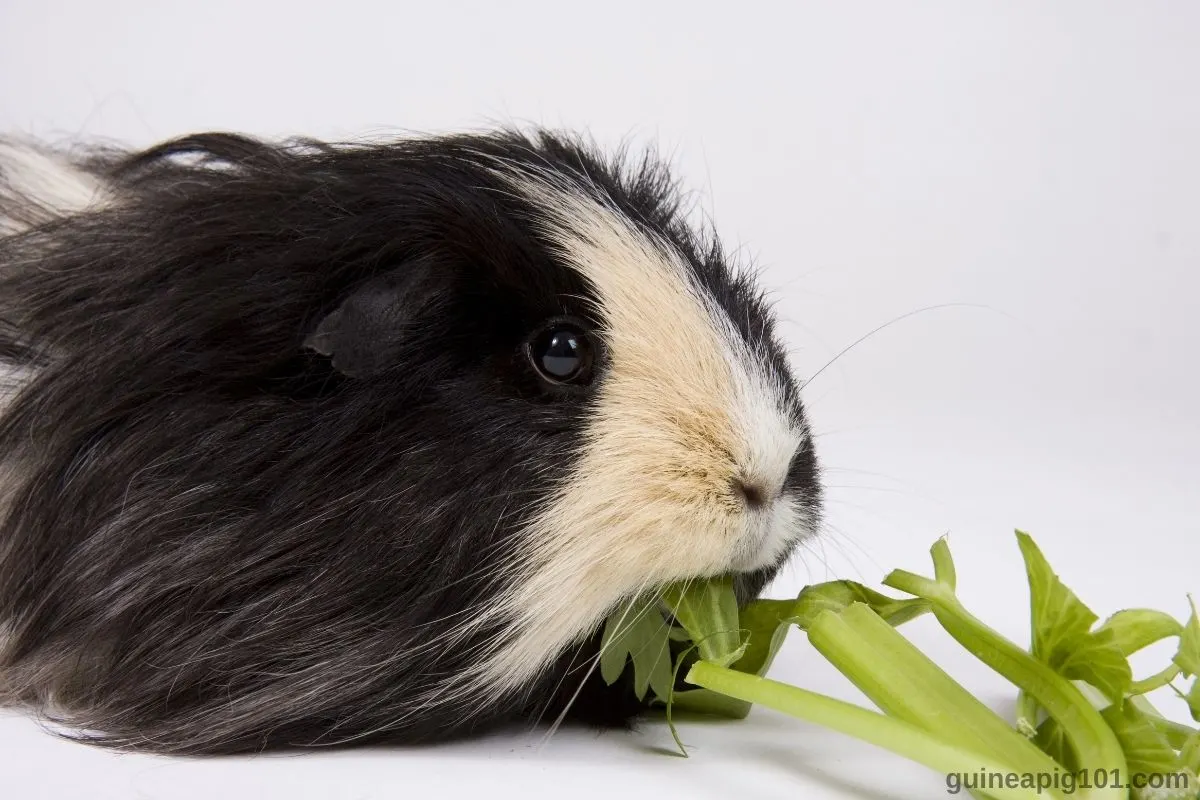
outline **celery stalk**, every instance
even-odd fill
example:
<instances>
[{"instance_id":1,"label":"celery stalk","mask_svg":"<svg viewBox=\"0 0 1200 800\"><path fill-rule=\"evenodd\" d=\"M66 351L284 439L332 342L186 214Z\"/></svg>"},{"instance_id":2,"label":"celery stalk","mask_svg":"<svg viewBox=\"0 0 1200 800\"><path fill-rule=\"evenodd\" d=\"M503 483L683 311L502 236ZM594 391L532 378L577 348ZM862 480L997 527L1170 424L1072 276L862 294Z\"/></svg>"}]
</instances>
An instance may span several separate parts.
<instances>
[{"instance_id":1,"label":"celery stalk","mask_svg":"<svg viewBox=\"0 0 1200 800\"><path fill-rule=\"evenodd\" d=\"M751 703L762 705L815 724L830 728L880 747L946 775L984 772L1015 773L1020 769L934 735L911 723L849 703L766 678L747 674L701 660L691 667L686 682ZM1065 800L1058 791L999 787L980 793L998 800Z\"/></svg>"},{"instance_id":2,"label":"celery stalk","mask_svg":"<svg viewBox=\"0 0 1200 800\"><path fill-rule=\"evenodd\" d=\"M998 760L1019 766L1019 772L1049 775L1062 770L1057 763L971 694L895 629L864 605L855 603L841 613L825 612L809 628L809 640L823 656L886 713L917 725L945 740L960 743L963 747L990 754Z\"/></svg>"},{"instance_id":3,"label":"celery stalk","mask_svg":"<svg viewBox=\"0 0 1200 800\"><path fill-rule=\"evenodd\" d=\"M928 600L939 623L957 642L979 659L1033 698L1063 729L1076 752L1081 766L1086 769L1126 772L1126 759L1120 743L1100 714L1072 683L969 613L961 604L952 590L944 584L901 570L895 570L884 579L884 585ZM1117 788L1092 788L1080 793L1083 797L1127 800L1124 791Z\"/></svg>"}]
</instances>

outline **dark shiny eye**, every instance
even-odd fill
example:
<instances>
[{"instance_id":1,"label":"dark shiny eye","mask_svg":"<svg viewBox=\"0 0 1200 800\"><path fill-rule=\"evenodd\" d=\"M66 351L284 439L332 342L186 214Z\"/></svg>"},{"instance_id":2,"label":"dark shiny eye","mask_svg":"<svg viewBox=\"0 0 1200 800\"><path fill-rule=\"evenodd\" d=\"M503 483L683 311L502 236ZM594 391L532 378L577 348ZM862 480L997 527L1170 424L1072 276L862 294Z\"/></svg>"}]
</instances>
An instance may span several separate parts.
<instances>
[{"instance_id":1,"label":"dark shiny eye","mask_svg":"<svg viewBox=\"0 0 1200 800\"><path fill-rule=\"evenodd\" d=\"M527 352L532 365L542 378L555 384L587 385L592 379L594 355L591 339L581 326L569 321L553 321L540 330L528 341Z\"/></svg>"}]
</instances>

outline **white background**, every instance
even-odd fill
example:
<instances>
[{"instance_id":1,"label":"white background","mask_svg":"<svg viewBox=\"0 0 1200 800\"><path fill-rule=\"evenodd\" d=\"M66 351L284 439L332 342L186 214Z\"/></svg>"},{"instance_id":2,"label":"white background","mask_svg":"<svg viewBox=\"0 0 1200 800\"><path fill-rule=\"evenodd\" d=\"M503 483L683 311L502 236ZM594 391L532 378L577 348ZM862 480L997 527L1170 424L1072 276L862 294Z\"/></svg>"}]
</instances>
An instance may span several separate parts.
<instances>
[{"instance_id":1,"label":"white background","mask_svg":"<svg viewBox=\"0 0 1200 800\"><path fill-rule=\"evenodd\" d=\"M928 571L926 549L949 531L967 605L1013 639L1026 642L1027 594L1012 528L1030 529L1062 576L1101 616L1131 604L1186 614L1185 593L1199 591L1200 349L1200 5L1193 2L856 2L518 3L289 2L285 3L0 0L0 128L54 137L99 136L140 144L202 128L339 137L533 122L590 130L602 143L656 144L670 155L729 241L754 258L775 292L798 373L811 376L849 343L894 318L926 308L865 340L820 374L807 391L829 489L829 529L774 589L779 595L832 575L876 582L893 566ZM942 777L851 741L764 711L743 724L686 727L689 760L663 754L671 739L656 725L634 735L508 736L447 748L208 760L118 756L55 740L21 717L0 717L0 794L13 798L346 798L468 797L927 798L944 794ZM908 633L973 690L1004 711L1012 691L923 621ZM778 677L848 698L858 697L795 635L779 659Z\"/></svg>"}]
</instances>

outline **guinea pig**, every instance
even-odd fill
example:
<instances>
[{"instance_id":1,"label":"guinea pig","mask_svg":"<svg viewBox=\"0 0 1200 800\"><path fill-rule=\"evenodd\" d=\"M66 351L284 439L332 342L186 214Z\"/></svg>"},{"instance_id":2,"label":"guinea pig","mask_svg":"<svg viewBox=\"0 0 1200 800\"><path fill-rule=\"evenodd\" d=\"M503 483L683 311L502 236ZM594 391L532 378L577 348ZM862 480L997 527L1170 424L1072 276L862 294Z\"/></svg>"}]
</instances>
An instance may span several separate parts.
<instances>
[{"instance_id":1,"label":"guinea pig","mask_svg":"<svg viewBox=\"0 0 1200 800\"><path fill-rule=\"evenodd\" d=\"M811 431L772 310L754 272L732 263L709 227L694 225L671 170L653 155L610 154L570 133L500 130L339 143L202 133L139 150L9 139L0 144L0 353L6 378L0 411L0 699L91 743L163 753L212 754L307 746L433 742L556 717L601 728L629 726L642 710L628 674L609 687L596 670L603 621L636 597L682 580L733 574L740 602L755 598L820 521L821 493Z\"/></svg>"}]
</instances>

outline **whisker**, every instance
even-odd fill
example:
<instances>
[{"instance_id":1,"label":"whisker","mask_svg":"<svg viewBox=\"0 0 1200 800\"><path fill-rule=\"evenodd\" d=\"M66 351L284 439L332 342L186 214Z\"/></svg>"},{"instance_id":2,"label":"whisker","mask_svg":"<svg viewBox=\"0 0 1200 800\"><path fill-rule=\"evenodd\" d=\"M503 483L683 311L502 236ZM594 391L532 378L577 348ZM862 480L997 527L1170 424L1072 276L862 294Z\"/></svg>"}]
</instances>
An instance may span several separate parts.
<instances>
[{"instance_id":1,"label":"whisker","mask_svg":"<svg viewBox=\"0 0 1200 800\"><path fill-rule=\"evenodd\" d=\"M824 546L832 548L842 560L848 563L850 571L855 575L857 580L861 583L869 583L870 581L865 578L863 570L859 567L854 558L837 535L831 535L826 538ZM844 577L841 570L837 570L838 577ZM830 530L831 534L834 532Z\"/></svg>"},{"instance_id":2,"label":"whisker","mask_svg":"<svg viewBox=\"0 0 1200 800\"><path fill-rule=\"evenodd\" d=\"M835 541L839 538L848 545L854 548L860 555L868 560L880 574L885 573L885 568L871 556L870 552L844 530L840 526L836 526L831 523L826 523L823 527L830 535L831 540ZM862 577L862 570L855 564L849 554L843 551L843 555L851 562L851 567Z\"/></svg>"},{"instance_id":3,"label":"whisker","mask_svg":"<svg viewBox=\"0 0 1200 800\"><path fill-rule=\"evenodd\" d=\"M924 307L898 316L876 327L852 342L841 350L829 361L803 382L801 388L806 388L814 380L842 357L860 344L893 325L910 318L926 312L950 308L976 308L1003 313L987 305L968 303L946 303Z\"/></svg>"}]
</instances>

